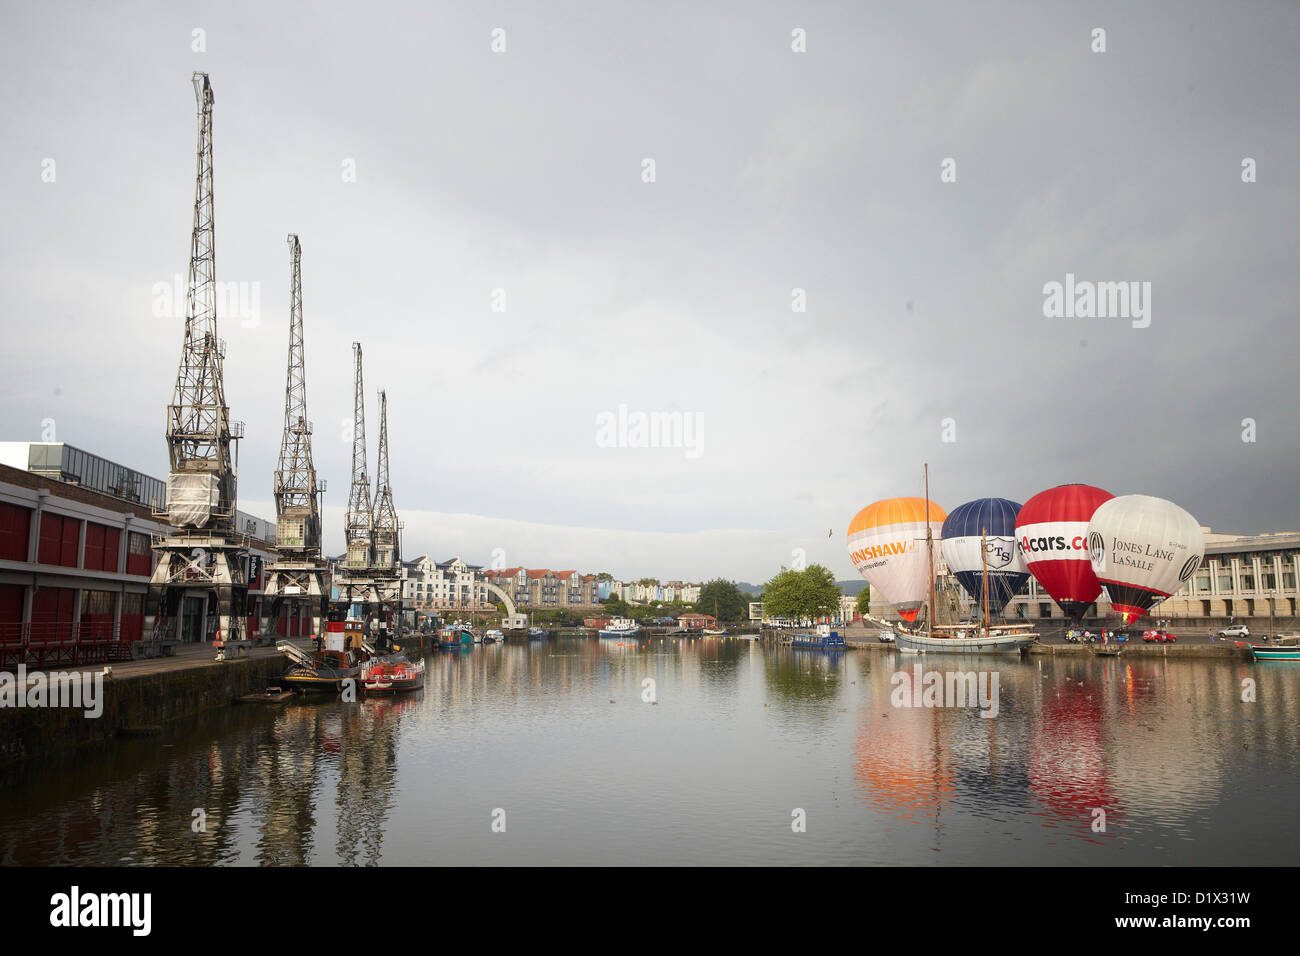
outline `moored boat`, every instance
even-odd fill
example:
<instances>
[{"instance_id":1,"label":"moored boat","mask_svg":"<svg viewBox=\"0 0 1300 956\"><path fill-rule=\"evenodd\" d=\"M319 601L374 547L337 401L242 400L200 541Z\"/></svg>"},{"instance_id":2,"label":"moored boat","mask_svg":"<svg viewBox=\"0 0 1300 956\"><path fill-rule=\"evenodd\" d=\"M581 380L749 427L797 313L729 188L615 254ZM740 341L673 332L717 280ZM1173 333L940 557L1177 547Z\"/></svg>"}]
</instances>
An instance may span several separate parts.
<instances>
[{"instance_id":1,"label":"moored boat","mask_svg":"<svg viewBox=\"0 0 1300 956\"><path fill-rule=\"evenodd\" d=\"M989 599L988 570L988 542L986 533L981 531L982 621L968 625L943 625L935 623L936 611L934 553L934 537L930 517L928 463L925 470L925 537L928 566L928 600L924 606L926 610L924 630L910 631L900 627L894 630L896 648L903 653L954 653L959 654L1022 653L1038 639L1030 624L1004 624L992 627Z\"/></svg>"},{"instance_id":2,"label":"moored boat","mask_svg":"<svg viewBox=\"0 0 1300 956\"><path fill-rule=\"evenodd\" d=\"M404 692L418 689L424 685L425 669L423 658L413 662L402 657L383 660L368 661L361 669L361 681L367 695Z\"/></svg>"},{"instance_id":3,"label":"moored boat","mask_svg":"<svg viewBox=\"0 0 1300 956\"><path fill-rule=\"evenodd\" d=\"M527 635L528 640L542 640L548 638L548 633L545 629L538 626L529 627Z\"/></svg>"},{"instance_id":4,"label":"moored boat","mask_svg":"<svg viewBox=\"0 0 1300 956\"><path fill-rule=\"evenodd\" d=\"M472 646L475 642L475 636L472 629L458 622L444 627L439 634L439 646L443 649L457 649L467 646Z\"/></svg>"},{"instance_id":5,"label":"moored boat","mask_svg":"<svg viewBox=\"0 0 1300 956\"><path fill-rule=\"evenodd\" d=\"M816 633L795 633L789 640L789 644L796 649L841 650L846 648L846 644L842 636L836 631L831 631L827 625L820 625Z\"/></svg>"},{"instance_id":6,"label":"moored boat","mask_svg":"<svg viewBox=\"0 0 1300 956\"><path fill-rule=\"evenodd\" d=\"M327 614L326 631L323 640L314 652L309 652L288 641L280 641L276 647L289 659L289 666L281 679L284 685L299 691L339 691L346 681L358 679L366 654L362 646L364 642L364 622L339 610L332 610Z\"/></svg>"},{"instance_id":7,"label":"moored boat","mask_svg":"<svg viewBox=\"0 0 1300 956\"><path fill-rule=\"evenodd\" d=\"M496 629L490 629L483 634L482 643L487 644L493 644L504 641L504 633Z\"/></svg>"},{"instance_id":8,"label":"moored boat","mask_svg":"<svg viewBox=\"0 0 1300 956\"><path fill-rule=\"evenodd\" d=\"M1248 645L1251 649L1254 659L1262 661L1300 661L1300 646L1275 646L1267 647L1259 645Z\"/></svg>"},{"instance_id":9,"label":"moored boat","mask_svg":"<svg viewBox=\"0 0 1300 956\"><path fill-rule=\"evenodd\" d=\"M634 637L639 634L640 628L635 621L629 618L614 618L599 630L599 638L615 638Z\"/></svg>"},{"instance_id":10,"label":"moored boat","mask_svg":"<svg viewBox=\"0 0 1300 956\"><path fill-rule=\"evenodd\" d=\"M934 632L928 634L910 633L897 627L894 631L895 643L899 650L908 653L1019 653L1037 641L1037 635L1019 630L1007 631L1003 629L975 630L973 634Z\"/></svg>"}]
</instances>

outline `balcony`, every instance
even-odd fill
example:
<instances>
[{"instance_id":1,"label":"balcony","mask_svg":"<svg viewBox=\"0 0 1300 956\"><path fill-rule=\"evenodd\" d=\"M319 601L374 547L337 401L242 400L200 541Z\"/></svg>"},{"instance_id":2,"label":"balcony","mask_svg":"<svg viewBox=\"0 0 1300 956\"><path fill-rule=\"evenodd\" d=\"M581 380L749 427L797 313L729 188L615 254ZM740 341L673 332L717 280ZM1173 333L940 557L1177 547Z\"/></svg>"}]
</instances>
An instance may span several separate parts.
<instances>
[{"instance_id":1,"label":"balcony","mask_svg":"<svg viewBox=\"0 0 1300 956\"><path fill-rule=\"evenodd\" d=\"M77 624L65 623L20 623L0 624L0 669L14 669L20 664L34 669L55 666L74 666L132 660L131 641L122 639L118 628L104 624Z\"/></svg>"}]
</instances>

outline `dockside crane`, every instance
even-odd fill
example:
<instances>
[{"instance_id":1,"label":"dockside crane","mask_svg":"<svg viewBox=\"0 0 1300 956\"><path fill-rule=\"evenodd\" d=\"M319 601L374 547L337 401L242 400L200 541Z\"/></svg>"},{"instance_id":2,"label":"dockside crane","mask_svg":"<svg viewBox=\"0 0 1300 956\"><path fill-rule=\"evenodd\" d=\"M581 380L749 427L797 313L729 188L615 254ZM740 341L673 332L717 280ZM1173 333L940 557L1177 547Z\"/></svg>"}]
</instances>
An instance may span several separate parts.
<instances>
[{"instance_id":1,"label":"dockside crane","mask_svg":"<svg viewBox=\"0 0 1300 956\"><path fill-rule=\"evenodd\" d=\"M320 643L329 594L327 581L328 567L322 556L321 496L327 486L323 480L318 481L312 455L312 425L307 416L301 270L301 246L297 234L287 236L290 254L290 312L284 424L278 467L273 478L277 520L275 561L267 570L265 594L269 602L269 632L285 606L297 611L305 606L311 612L313 637Z\"/></svg>"},{"instance_id":2,"label":"dockside crane","mask_svg":"<svg viewBox=\"0 0 1300 956\"><path fill-rule=\"evenodd\" d=\"M353 343L354 361L354 412L352 480L345 519L346 549L343 564L333 579L340 595L334 605L333 616L342 616L352 605L361 605L368 620L378 620L379 628L366 627L368 639L377 639L381 649L386 645L388 615L384 606L391 603L393 595L392 569L386 564L381 567L376 565L376 518L368 476L364 405L363 356L361 343ZM386 455L386 446L382 439L384 426L381 422L381 454ZM386 470L386 456L381 467ZM400 582L395 586L400 594Z\"/></svg>"},{"instance_id":3,"label":"dockside crane","mask_svg":"<svg viewBox=\"0 0 1300 956\"><path fill-rule=\"evenodd\" d=\"M380 431L378 451L378 469L373 519L374 555L374 568L379 571L396 569L400 564L400 526L394 506L389 476L389 463L386 392L379 391Z\"/></svg>"},{"instance_id":4,"label":"dockside crane","mask_svg":"<svg viewBox=\"0 0 1300 956\"><path fill-rule=\"evenodd\" d=\"M153 502L153 516L167 521L170 531L152 545L159 561L151 577L147 614L152 617L149 643L139 653L165 653L180 640L213 638L221 661L227 649L246 650L248 539L236 532L237 452L232 456L232 444L242 437L243 423L231 423L224 393L223 368L225 346L217 334L213 184L213 91L207 74L195 72L192 78L198 109L197 167L183 347L166 429L170 463L165 503Z\"/></svg>"},{"instance_id":5,"label":"dockside crane","mask_svg":"<svg viewBox=\"0 0 1300 956\"><path fill-rule=\"evenodd\" d=\"M352 465L352 476L345 522L346 544L345 567L349 572L361 572L369 569L373 562L373 517L368 476L364 410L363 361L361 344L354 341L354 419Z\"/></svg>"},{"instance_id":6,"label":"dockside crane","mask_svg":"<svg viewBox=\"0 0 1300 956\"><path fill-rule=\"evenodd\" d=\"M372 573L379 605L377 609L380 626L380 639L383 644L389 643L392 629L400 622L402 610L401 543L402 525L395 510L389 475L389 451L386 392L379 391L380 431L377 461L378 469L373 521L374 558Z\"/></svg>"}]
</instances>

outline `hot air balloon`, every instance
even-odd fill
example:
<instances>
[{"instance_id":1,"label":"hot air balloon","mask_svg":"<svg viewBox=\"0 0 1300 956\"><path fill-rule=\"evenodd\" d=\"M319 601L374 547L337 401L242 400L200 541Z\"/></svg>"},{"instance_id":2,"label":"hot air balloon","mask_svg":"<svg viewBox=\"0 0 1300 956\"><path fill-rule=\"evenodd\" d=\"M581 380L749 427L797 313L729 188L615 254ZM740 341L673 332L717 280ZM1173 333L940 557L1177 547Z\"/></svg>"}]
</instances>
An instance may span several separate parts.
<instances>
[{"instance_id":1,"label":"hot air balloon","mask_svg":"<svg viewBox=\"0 0 1300 956\"><path fill-rule=\"evenodd\" d=\"M1002 498L984 498L962 504L950 513L942 526L942 553L949 570L982 610L985 602L984 584L987 579L987 607L990 615L999 613L1024 584L1030 574L1016 542L1016 519L1021 507L1018 503Z\"/></svg>"},{"instance_id":2,"label":"hot air balloon","mask_svg":"<svg viewBox=\"0 0 1300 956\"><path fill-rule=\"evenodd\" d=\"M1028 568L1070 619L1079 621L1101 593L1101 585L1091 567L1087 542L1089 521L1100 505L1115 496L1099 488L1081 484L1068 484L1049 489L1030 498L1021 508L1016 521L1017 545Z\"/></svg>"},{"instance_id":3,"label":"hot air balloon","mask_svg":"<svg viewBox=\"0 0 1300 956\"><path fill-rule=\"evenodd\" d=\"M925 498L908 497L888 499L874 503L861 510L850 523L847 539L850 555L859 572L875 592L892 605L905 621L914 622L922 605L926 602L932 582L931 557L926 548L926 526L927 502ZM929 522L934 541L938 545L946 512L931 500L928 504Z\"/></svg>"},{"instance_id":4,"label":"hot air balloon","mask_svg":"<svg viewBox=\"0 0 1300 956\"><path fill-rule=\"evenodd\" d=\"M1091 567L1108 594L1113 607L1124 614L1126 623L1143 615L1155 604L1177 591L1196 571L1204 557L1204 536L1196 519L1184 509L1165 499L1143 495L1126 495L1113 498L1099 506L1088 524L1088 543Z\"/></svg>"}]
</instances>

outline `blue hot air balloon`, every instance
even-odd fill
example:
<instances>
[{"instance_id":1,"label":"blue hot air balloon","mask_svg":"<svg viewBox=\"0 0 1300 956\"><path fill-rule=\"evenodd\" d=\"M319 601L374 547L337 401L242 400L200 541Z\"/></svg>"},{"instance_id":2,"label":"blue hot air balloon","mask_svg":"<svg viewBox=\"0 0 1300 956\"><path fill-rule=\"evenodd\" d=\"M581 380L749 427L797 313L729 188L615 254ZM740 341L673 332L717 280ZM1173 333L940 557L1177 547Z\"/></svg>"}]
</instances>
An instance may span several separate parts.
<instances>
[{"instance_id":1,"label":"blue hot air balloon","mask_svg":"<svg viewBox=\"0 0 1300 956\"><path fill-rule=\"evenodd\" d=\"M1022 505L1004 498L984 498L965 503L950 512L942 527L941 550L949 570L982 611L984 603L984 581L987 572L989 614L998 614L1026 582L1029 573L1023 557L1016 545L1016 520Z\"/></svg>"}]
</instances>

